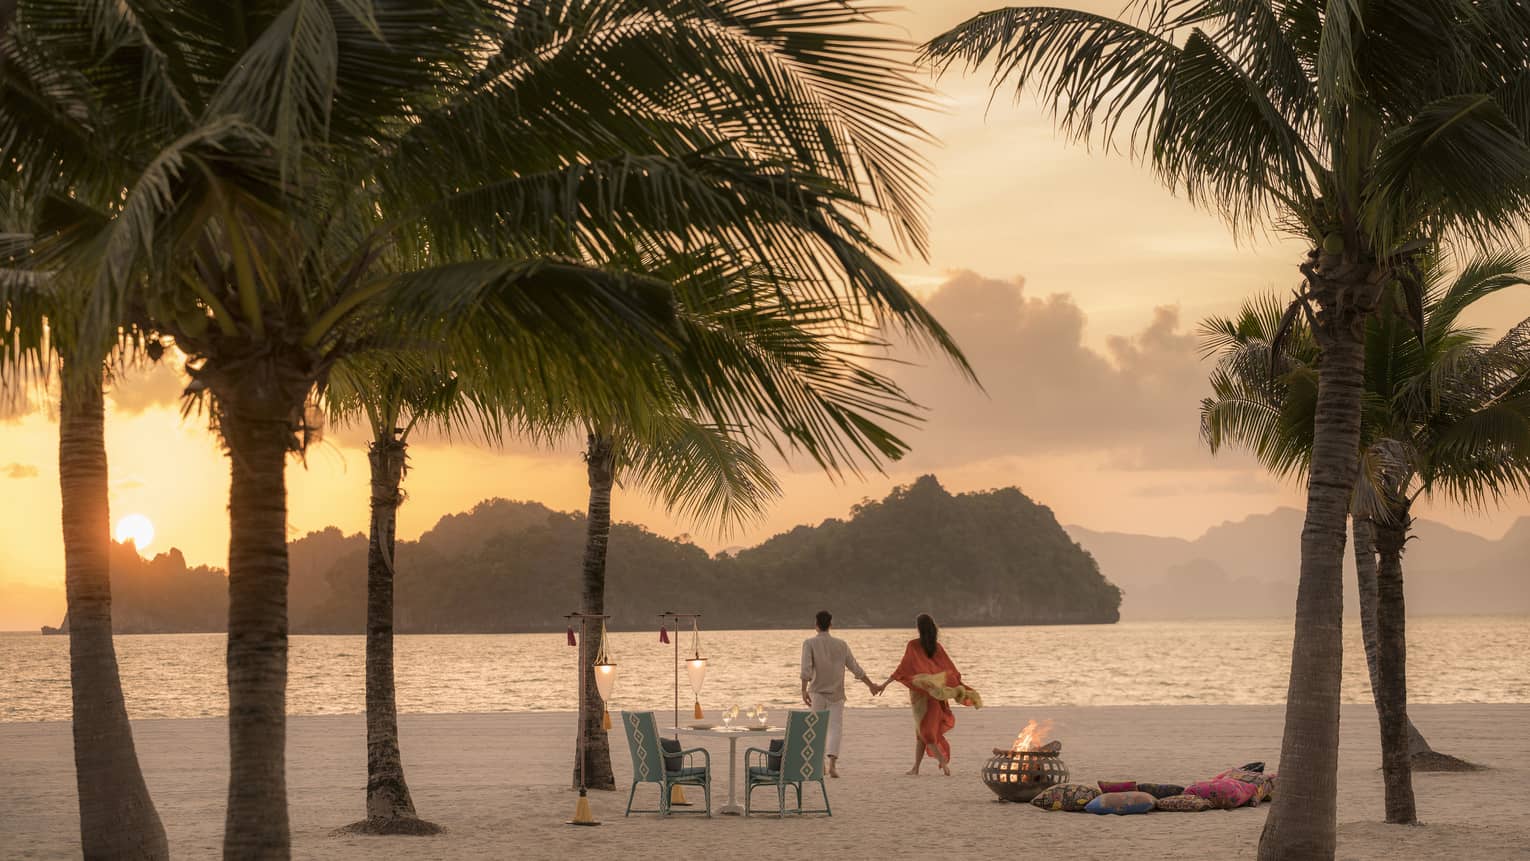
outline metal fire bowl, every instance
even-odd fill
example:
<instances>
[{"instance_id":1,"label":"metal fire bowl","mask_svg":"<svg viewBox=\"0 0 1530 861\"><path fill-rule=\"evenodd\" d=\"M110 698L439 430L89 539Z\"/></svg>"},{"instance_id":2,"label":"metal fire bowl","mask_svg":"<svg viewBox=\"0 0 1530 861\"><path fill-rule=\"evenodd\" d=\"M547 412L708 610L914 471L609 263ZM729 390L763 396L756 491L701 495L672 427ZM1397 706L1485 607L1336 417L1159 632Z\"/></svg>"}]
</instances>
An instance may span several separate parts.
<instances>
[{"instance_id":1,"label":"metal fire bowl","mask_svg":"<svg viewBox=\"0 0 1530 861\"><path fill-rule=\"evenodd\" d=\"M982 779L986 786L996 794L1001 801L1023 803L1028 802L1048 787L1067 782L1069 774L1066 764L1057 753L1042 751L1019 751L996 755L987 761L982 770Z\"/></svg>"}]
</instances>

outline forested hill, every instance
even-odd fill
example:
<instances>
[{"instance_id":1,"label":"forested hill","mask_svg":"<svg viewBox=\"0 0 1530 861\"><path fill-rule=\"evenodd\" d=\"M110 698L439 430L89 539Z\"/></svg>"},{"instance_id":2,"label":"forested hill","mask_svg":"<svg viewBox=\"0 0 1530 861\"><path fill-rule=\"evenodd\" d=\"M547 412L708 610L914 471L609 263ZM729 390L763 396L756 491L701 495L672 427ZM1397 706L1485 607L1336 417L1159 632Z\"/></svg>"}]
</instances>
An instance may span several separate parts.
<instances>
[{"instance_id":1,"label":"forested hill","mask_svg":"<svg viewBox=\"0 0 1530 861\"><path fill-rule=\"evenodd\" d=\"M1014 489L951 495L930 475L883 498L858 505L847 520L832 519L777 535L759 546L714 558L693 544L668 539L626 522L614 525L610 541L606 607L617 629L650 628L662 610L702 611L709 628L805 627L817 609L830 608L841 626L908 626L917 612L928 612L947 625L1106 623L1118 620L1121 592L1101 575L1093 559L1064 532L1049 510ZM446 516L417 542L400 542L397 555L397 627L400 632L509 632L561 630L577 602L585 534L584 515L556 512L536 503L490 500L463 514ZM175 551L146 562L118 553L114 607L119 632L166 632L216 629L227 600L220 570L187 570ZM366 539L329 529L292 542L291 620L294 633L357 633L364 627Z\"/></svg>"}]
</instances>

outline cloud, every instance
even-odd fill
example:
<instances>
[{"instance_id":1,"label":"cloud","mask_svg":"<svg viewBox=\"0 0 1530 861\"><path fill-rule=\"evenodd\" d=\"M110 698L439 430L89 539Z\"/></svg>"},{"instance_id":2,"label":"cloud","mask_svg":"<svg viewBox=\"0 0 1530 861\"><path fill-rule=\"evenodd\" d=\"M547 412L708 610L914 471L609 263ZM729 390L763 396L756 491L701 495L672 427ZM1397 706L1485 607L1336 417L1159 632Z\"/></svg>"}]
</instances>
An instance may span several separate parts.
<instances>
[{"instance_id":1,"label":"cloud","mask_svg":"<svg viewBox=\"0 0 1530 861\"><path fill-rule=\"evenodd\" d=\"M112 379L108 388L108 394L116 410L129 415L138 414L155 407L179 404L189 378L183 372L184 356L172 348L159 362L129 369L119 376Z\"/></svg>"},{"instance_id":2,"label":"cloud","mask_svg":"<svg viewBox=\"0 0 1530 861\"><path fill-rule=\"evenodd\" d=\"M34 478L39 475L39 471L37 467L32 465L13 462L0 467L0 476L9 479L21 479Z\"/></svg>"},{"instance_id":3,"label":"cloud","mask_svg":"<svg viewBox=\"0 0 1530 861\"><path fill-rule=\"evenodd\" d=\"M948 328L974 367L985 390L961 382L956 372L938 357L892 372L912 396L930 410L923 428L906 434L914 449L909 463L937 468L1000 456L1037 456L1102 452L1101 468L1177 469L1215 466L1198 440L1198 403L1207 390L1207 368L1199 359L1194 335L1184 332L1177 307L1157 307L1144 327L1134 334L1108 338L1102 351L1085 343L1087 316L1068 294L1027 297L1023 279L997 280L965 270L952 276L927 299L927 308Z\"/></svg>"},{"instance_id":4,"label":"cloud","mask_svg":"<svg viewBox=\"0 0 1530 861\"><path fill-rule=\"evenodd\" d=\"M1147 499L1170 498L1203 495L1239 495L1262 496L1278 492L1280 488L1261 472L1251 471L1214 480L1173 482L1144 485L1129 492L1131 496Z\"/></svg>"}]
</instances>

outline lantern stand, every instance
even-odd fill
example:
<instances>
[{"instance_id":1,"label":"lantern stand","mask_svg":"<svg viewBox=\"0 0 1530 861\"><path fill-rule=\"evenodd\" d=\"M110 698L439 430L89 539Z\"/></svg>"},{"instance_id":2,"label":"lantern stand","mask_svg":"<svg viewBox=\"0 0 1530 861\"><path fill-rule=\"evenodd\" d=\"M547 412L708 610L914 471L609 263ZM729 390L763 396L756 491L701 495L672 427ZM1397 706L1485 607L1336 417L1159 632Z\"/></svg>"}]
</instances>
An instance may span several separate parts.
<instances>
[{"instance_id":1,"label":"lantern stand","mask_svg":"<svg viewBox=\"0 0 1530 861\"><path fill-rule=\"evenodd\" d=\"M684 622L688 622L694 626L699 623L700 613L679 613L667 611L659 614L661 622L667 622L669 627L675 629L675 635L671 638L674 644L674 702L673 725L677 730L680 710L680 682L679 627ZM683 787L677 784L672 787L671 806L691 806L684 796Z\"/></svg>"},{"instance_id":2,"label":"lantern stand","mask_svg":"<svg viewBox=\"0 0 1530 861\"><path fill-rule=\"evenodd\" d=\"M575 618L579 620L582 638L577 645L580 652L578 660L579 672L577 751L578 762L577 775L579 797L573 819L566 821L566 824L580 826L597 826L601 823L593 818L588 800L584 772L586 755L585 736L585 682L587 669L582 654L583 644L587 641L590 620L595 619L604 621L610 616L599 614L576 613L564 616L572 623Z\"/></svg>"}]
</instances>

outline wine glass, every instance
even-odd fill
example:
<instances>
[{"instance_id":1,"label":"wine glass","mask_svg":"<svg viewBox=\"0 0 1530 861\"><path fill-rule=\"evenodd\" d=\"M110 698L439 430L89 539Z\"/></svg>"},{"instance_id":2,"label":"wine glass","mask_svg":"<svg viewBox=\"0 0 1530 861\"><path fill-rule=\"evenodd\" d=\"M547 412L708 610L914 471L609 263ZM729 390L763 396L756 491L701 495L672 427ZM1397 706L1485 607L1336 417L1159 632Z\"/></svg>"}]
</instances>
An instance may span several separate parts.
<instances>
[{"instance_id":1,"label":"wine glass","mask_svg":"<svg viewBox=\"0 0 1530 861\"><path fill-rule=\"evenodd\" d=\"M757 707L751 705L745 712L745 716L749 721L753 721L756 719L757 711Z\"/></svg>"},{"instance_id":2,"label":"wine glass","mask_svg":"<svg viewBox=\"0 0 1530 861\"><path fill-rule=\"evenodd\" d=\"M724 727L731 727L733 720L738 716L739 710L737 705L734 705L729 708L724 710L723 715Z\"/></svg>"},{"instance_id":3,"label":"wine glass","mask_svg":"<svg viewBox=\"0 0 1530 861\"><path fill-rule=\"evenodd\" d=\"M768 714L766 708L761 704L757 704L755 708L755 715L761 728L767 728Z\"/></svg>"}]
</instances>

